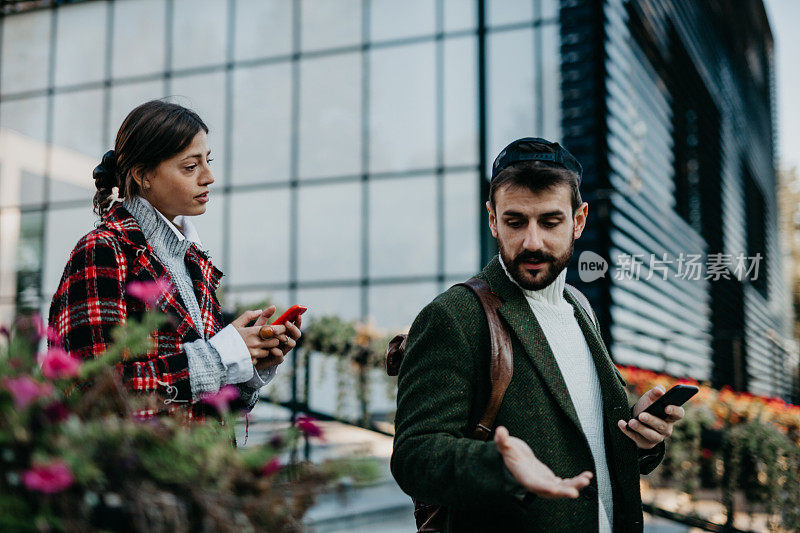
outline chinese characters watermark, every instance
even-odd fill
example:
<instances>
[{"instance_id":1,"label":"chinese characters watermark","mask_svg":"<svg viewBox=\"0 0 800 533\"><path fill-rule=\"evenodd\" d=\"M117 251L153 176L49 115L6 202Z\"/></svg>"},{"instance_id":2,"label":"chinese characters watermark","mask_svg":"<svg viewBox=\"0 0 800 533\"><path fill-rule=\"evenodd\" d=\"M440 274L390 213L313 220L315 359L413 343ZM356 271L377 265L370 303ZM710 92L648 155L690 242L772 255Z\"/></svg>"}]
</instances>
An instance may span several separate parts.
<instances>
[{"instance_id":1,"label":"chinese characters watermark","mask_svg":"<svg viewBox=\"0 0 800 533\"><path fill-rule=\"evenodd\" d=\"M669 277L682 280L707 280L714 281L736 279L740 281L747 279L754 281L758 279L759 268L763 260L762 254L758 253L753 256L747 256L742 253L734 254L713 253L708 255L704 260L702 254L681 253L676 256L667 253L659 254L617 254L614 258L614 264L612 270L614 279L620 281L649 280L655 277L665 280ZM605 276L609 269L608 262L600 255L591 251L585 251L580 254L578 267L580 279L584 282L590 282Z\"/></svg>"}]
</instances>

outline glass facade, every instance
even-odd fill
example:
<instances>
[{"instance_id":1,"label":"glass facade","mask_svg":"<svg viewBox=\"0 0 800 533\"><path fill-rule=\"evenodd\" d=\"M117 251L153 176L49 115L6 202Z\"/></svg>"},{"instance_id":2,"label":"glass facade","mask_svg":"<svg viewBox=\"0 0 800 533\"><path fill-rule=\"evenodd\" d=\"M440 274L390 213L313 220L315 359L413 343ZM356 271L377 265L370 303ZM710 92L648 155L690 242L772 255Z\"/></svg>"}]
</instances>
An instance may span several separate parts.
<instances>
[{"instance_id":1,"label":"glass facade","mask_svg":"<svg viewBox=\"0 0 800 533\"><path fill-rule=\"evenodd\" d=\"M0 80L0 127L4 133L2 177L3 248L27 251L4 254L3 272L16 272L1 287L3 303L19 303L46 308L72 244L91 228L92 168L112 143L123 117L140 102L164 96L198 111L209 126L216 181L207 213L195 221L216 263L226 272L224 291L231 301L259 301L269 293L285 295L287 304L320 291L320 311L342 311L392 329L406 327L425 303L453 281L464 279L480 268L478 224L481 209L478 164L477 2L422 0L409 4L390 1L252 0L126 0L86 2L3 17ZM536 132L556 138L560 129L557 2L488 1L489 99L489 157L514 138ZM17 163L6 160L16 153L14 143L24 143L30 152Z\"/></svg>"}]
</instances>

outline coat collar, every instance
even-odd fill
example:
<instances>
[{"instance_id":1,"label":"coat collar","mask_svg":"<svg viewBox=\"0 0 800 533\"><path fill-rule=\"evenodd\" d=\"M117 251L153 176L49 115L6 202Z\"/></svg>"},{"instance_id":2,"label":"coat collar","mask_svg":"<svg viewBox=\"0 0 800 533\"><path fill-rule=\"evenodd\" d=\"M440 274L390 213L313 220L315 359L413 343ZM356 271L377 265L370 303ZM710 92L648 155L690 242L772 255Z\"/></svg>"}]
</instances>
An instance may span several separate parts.
<instances>
[{"instance_id":1,"label":"coat collar","mask_svg":"<svg viewBox=\"0 0 800 533\"><path fill-rule=\"evenodd\" d=\"M126 209L122 203L115 202L103 218L101 225L115 233L118 238L137 249L137 254L146 252L150 255L152 260L158 261L139 224L130 212ZM211 263L209 254L196 245L196 240L189 247L187 253L190 259L195 259L211 272L210 280L214 289L218 288L223 273Z\"/></svg>"},{"instance_id":2,"label":"coat collar","mask_svg":"<svg viewBox=\"0 0 800 533\"><path fill-rule=\"evenodd\" d=\"M147 241L137 221L127 209L120 202L115 202L104 216L101 225L106 227L114 233L123 241L137 248L149 248Z\"/></svg>"},{"instance_id":3,"label":"coat collar","mask_svg":"<svg viewBox=\"0 0 800 533\"><path fill-rule=\"evenodd\" d=\"M160 278L169 276L167 269L159 259L148 242L138 222L122 203L114 203L103 218L100 228L104 227L110 231L122 242L135 249L135 257L129 267L132 274L138 273L137 277L153 281ZM158 302L158 307L165 312L171 311L180 319L175 331L182 337L192 328L202 336L203 330L213 329L213 324L195 325L178 291L174 288L169 292L164 292ZM190 273L196 269L199 276L209 283L212 291L216 290L223 275L210 261L208 254L198 248L193 242L185 253L190 266L198 265L199 269L190 268ZM201 314L205 317L211 315L201 303ZM198 298L209 306L208 298Z\"/></svg>"},{"instance_id":4,"label":"coat collar","mask_svg":"<svg viewBox=\"0 0 800 533\"><path fill-rule=\"evenodd\" d=\"M499 311L524 348L527 355L548 389L566 416L580 429L580 423L566 385L551 348L535 315L532 311L521 289L508 278L496 256L485 268L480 275L489 283L491 289L503 302ZM627 412L619 412L619 406L627 406L627 399L624 390L616 377L613 364L599 334L588 316L570 292L565 288L563 293L566 300L573 306L576 318L590 349L601 386L604 404L605 419L615 421L628 416Z\"/></svg>"}]
</instances>

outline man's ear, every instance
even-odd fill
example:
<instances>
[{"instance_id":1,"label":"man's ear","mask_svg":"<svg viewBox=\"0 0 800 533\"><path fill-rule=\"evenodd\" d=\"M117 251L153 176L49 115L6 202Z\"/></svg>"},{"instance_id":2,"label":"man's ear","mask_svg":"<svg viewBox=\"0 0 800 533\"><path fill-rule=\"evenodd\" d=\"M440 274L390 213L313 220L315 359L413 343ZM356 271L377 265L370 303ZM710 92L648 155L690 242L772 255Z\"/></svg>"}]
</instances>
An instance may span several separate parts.
<instances>
[{"instance_id":1,"label":"man's ear","mask_svg":"<svg viewBox=\"0 0 800 533\"><path fill-rule=\"evenodd\" d=\"M588 202L584 202L576 209L574 216L574 238L576 239L580 237L585 226L588 214Z\"/></svg>"},{"instance_id":2,"label":"man's ear","mask_svg":"<svg viewBox=\"0 0 800 533\"><path fill-rule=\"evenodd\" d=\"M491 232L493 237L496 238L498 237L497 226L497 221L495 211L492 206L490 201L486 201L486 207L489 214L489 223Z\"/></svg>"}]
</instances>

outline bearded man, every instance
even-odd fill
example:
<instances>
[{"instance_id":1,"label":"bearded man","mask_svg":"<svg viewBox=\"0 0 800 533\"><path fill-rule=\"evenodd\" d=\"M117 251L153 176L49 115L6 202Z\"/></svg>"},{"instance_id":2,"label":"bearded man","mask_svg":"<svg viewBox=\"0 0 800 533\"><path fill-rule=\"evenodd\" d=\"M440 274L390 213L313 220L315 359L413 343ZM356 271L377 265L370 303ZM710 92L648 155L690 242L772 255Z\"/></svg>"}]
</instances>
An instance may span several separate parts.
<instances>
[{"instance_id":1,"label":"bearded man","mask_svg":"<svg viewBox=\"0 0 800 533\"><path fill-rule=\"evenodd\" d=\"M567 264L587 222L588 204L582 201L579 188L583 170L577 160L561 145L538 138L524 138L507 145L494 162L487 206L490 227L500 252L478 276L502 302L498 312L510 334L513 353L513 374L495 419L494 436L486 442L470 438L489 400L491 384L489 370L491 354L489 326L479 299L466 287L458 284L440 295L420 312L409 333L399 374L394 449L391 462L392 473L402 489L417 500L447 508L444 531L468 532L643 531L639 475L651 472L663 459L665 439L685 413L680 406L668 406L665 420L641 412L665 392L660 386L649 391L631 408L627 401L623 380L611 360L594 321L565 286Z\"/></svg>"}]
</instances>

